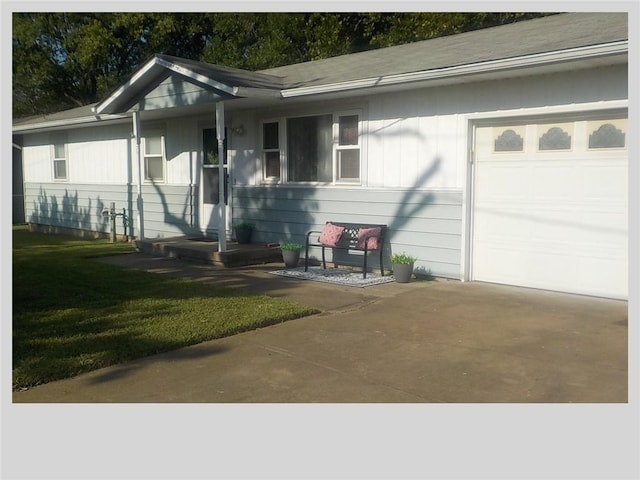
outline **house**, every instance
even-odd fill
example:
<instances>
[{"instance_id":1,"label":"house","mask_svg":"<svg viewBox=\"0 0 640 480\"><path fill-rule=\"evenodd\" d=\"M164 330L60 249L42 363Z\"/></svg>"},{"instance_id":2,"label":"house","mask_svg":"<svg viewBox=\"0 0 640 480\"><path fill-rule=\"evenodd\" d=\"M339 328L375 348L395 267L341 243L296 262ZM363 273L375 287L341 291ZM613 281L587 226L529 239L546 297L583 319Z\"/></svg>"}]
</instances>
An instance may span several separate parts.
<instances>
[{"instance_id":1,"label":"house","mask_svg":"<svg viewBox=\"0 0 640 480\"><path fill-rule=\"evenodd\" d=\"M25 218L34 228L106 233L110 224L101 212L113 202L128 215L128 234L142 239L187 235L219 235L221 248L225 248L235 220L254 222L256 242L302 241L306 231L320 228L327 220L381 223L389 225L387 252L406 251L417 257L417 271L448 278L483 281L616 298L627 298L628 13L567 13L435 39L256 72L250 72L163 55L152 56L128 80L99 103L46 116L14 121L12 130L23 150Z\"/></svg>"}]
</instances>

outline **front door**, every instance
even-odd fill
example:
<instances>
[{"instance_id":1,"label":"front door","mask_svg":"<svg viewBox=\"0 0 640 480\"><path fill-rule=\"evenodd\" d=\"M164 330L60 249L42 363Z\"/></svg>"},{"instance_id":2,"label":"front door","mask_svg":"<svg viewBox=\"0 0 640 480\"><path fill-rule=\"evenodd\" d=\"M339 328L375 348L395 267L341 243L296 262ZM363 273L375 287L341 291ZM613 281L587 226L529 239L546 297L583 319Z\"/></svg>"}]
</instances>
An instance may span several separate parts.
<instances>
[{"instance_id":1,"label":"front door","mask_svg":"<svg viewBox=\"0 0 640 480\"><path fill-rule=\"evenodd\" d=\"M201 208L202 212L201 219L201 227L205 235L210 236L215 236L221 231L230 231L230 215L228 210L226 213L227 224L221 230L220 223L221 215L220 208L228 208L228 199L229 195L227 151L226 130L225 136L223 162L224 186L224 204L220 205L219 186L220 164L218 156L218 142L215 128L204 128L202 131L202 143Z\"/></svg>"}]
</instances>

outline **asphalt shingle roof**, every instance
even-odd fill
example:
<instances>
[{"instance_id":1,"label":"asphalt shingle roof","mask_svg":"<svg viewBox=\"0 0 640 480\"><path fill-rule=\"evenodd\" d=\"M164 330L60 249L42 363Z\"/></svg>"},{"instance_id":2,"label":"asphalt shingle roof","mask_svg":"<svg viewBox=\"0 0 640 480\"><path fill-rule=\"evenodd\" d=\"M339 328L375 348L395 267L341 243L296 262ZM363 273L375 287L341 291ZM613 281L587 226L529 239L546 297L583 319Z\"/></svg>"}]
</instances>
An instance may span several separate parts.
<instances>
[{"instance_id":1,"label":"asphalt shingle roof","mask_svg":"<svg viewBox=\"0 0 640 480\"><path fill-rule=\"evenodd\" d=\"M561 14L417 42L326 59L269 69L260 72L283 77L285 81L285 88L312 86L389 75L416 72L476 63L614 42L628 39L627 13L573 13Z\"/></svg>"}]
</instances>

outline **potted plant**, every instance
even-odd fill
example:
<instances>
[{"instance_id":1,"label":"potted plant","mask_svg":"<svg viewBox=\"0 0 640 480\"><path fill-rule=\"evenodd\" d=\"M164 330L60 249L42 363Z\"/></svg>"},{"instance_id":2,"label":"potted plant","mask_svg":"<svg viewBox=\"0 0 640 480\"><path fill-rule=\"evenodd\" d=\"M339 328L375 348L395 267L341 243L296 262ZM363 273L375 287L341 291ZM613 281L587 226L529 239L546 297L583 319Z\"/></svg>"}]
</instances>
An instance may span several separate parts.
<instances>
[{"instance_id":1,"label":"potted plant","mask_svg":"<svg viewBox=\"0 0 640 480\"><path fill-rule=\"evenodd\" d=\"M252 232L254 228L253 224L247 222L241 221L242 222L235 223L233 227L234 227L236 239L239 244L245 244L250 243L251 237Z\"/></svg>"},{"instance_id":2,"label":"potted plant","mask_svg":"<svg viewBox=\"0 0 640 480\"><path fill-rule=\"evenodd\" d=\"M285 263L286 268L293 268L297 267L299 262L302 245L294 243L281 243L280 246L284 263Z\"/></svg>"},{"instance_id":3,"label":"potted plant","mask_svg":"<svg viewBox=\"0 0 640 480\"><path fill-rule=\"evenodd\" d=\"M404 252L390 254L390 260L392 264L393 272L396 282L401 283L408 283L410 280L413 272L414 262L418 259Z\"/></svg>"}]
</instances>

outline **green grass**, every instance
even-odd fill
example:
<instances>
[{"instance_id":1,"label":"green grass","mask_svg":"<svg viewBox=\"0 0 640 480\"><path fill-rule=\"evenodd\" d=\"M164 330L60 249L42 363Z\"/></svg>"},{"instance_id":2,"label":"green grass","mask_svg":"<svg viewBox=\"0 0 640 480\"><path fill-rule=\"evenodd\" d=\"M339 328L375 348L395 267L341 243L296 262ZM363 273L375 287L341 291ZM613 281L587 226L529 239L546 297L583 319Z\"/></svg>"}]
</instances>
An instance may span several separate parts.
<instances>
[{"instance_id":1,"label":"green grass","mask_svg":"<svg viewBox=\"0 0 640 480\"><path fill-rule=\"evenodd\" d=\"M13 389L22 389L126 361L316 313L314 309L280 299L255 295L245 295L234 289L224 289L184 279L165 278L155 274L112 266L95 261L94 257L131 252L133 247L125 243L113 244L100 240L81 240L64 236L30 233L23 227L13 229Z\"/></svg>"}]
</instances>

